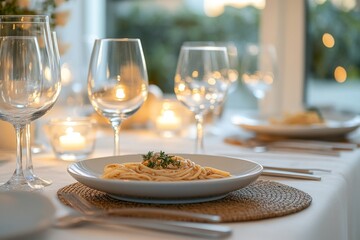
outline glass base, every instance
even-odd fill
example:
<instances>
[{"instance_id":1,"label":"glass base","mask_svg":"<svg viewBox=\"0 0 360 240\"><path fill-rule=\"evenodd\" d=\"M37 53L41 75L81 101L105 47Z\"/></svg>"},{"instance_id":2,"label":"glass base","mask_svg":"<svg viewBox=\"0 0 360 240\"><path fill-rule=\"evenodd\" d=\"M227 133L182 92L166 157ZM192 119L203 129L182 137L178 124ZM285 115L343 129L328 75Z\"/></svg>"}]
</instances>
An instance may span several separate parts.
<instances>
[{"instance_id":1,"label":"glass base","mask_svg":"<svg viewBox=\"0 0 360 240\"><path fill-rule=\"evenodd\" d=\"M22 175L19 176L14 174L6 183L0 186L0 191L4 192L5 191L34 191L39 190L42 188L34 185L33 185Z\"/></svg>"},{"instance_id":2,"label":"glass base","mask_svg":"<svg viewBox=\"0 0 360 240\"><path fill-rule=\"evenodd\" d=\"M31 185L36 188L40 188L48 186L52 184L52 181L50 180L46 180L42 178L41 178L36 175L35 174L33 170L32 164L29 165L32 167L27 167L24 171L25 178L26 178L30 185Z\"/></svg>"},{"instance_id":3,"label":"glass base","mask_svg":"<svg viewBox=\"0 0 360 240\"><path fill-rule=\"evenodd\" d=\"M51 180L47 180L39 177L33 174L32 174L28 176L26 176L26 178L30 185L36 188L40 188L48 186L52 184L52 182Z\"/></svg>"}]
</instances>

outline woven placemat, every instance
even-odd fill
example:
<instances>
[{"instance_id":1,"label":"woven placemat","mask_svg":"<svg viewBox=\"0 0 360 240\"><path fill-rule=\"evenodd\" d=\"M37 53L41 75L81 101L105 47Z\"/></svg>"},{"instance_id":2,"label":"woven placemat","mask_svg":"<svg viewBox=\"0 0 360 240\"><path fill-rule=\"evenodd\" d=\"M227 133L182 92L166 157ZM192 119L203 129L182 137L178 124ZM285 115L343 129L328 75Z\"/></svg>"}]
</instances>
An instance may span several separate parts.
<instances>
[{"instance_id":1,"label":"woven placemat","mask_svg":"<svg viewBox=\"0 0 360 240\"><path fill-rule=\"evenodd\" d=\"M128 207L132 208L141 207L152 207L181 210L209 214L216 214L221 216L223 222L235 222L257 220L278 217L298 212L308 207L311 203L312 199L310 195L300 190L277 182L271 181L258 180L246 187L232 192L225 197L221 199L213 201L200 203L180 204L158 204L136 203L123 201L112 198L104 192L97 191L79 183L75 183L64 187L58 190L58 197L62 203L69 205L67 201L61 196L61 193L70 192L74 192L80 195L101 209L122 208ZM187 219L185 220L196 221L195 219ZM185 219L176 219L180 221ZM169 218L167 217L159 217L162 218Z\"/></svg>"}]
</instances>

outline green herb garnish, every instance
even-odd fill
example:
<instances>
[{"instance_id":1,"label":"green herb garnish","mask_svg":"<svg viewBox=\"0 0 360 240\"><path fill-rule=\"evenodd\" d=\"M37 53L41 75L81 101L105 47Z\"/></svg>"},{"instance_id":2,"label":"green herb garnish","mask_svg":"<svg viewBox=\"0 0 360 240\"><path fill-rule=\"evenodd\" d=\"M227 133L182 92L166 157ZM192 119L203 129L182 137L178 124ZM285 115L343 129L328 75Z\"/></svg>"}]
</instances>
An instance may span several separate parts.
<instances>
[{"instance_id":1,"label":"green herb garnish","mask_svg":"<svg viewBox=\"0 0 360 240\"><path fill-rule=\"evenodd\" d=\"M170 166L176 167L180 167L181 162L178 160L176 160L175 156L169 155L162 151L161 151L158 153L154 153L153 151L149 151L146 155L142 155L143 159L142 165L143 164L150 168L157 169L165 169L169 167Z\"/></svg>"}]
</instances>

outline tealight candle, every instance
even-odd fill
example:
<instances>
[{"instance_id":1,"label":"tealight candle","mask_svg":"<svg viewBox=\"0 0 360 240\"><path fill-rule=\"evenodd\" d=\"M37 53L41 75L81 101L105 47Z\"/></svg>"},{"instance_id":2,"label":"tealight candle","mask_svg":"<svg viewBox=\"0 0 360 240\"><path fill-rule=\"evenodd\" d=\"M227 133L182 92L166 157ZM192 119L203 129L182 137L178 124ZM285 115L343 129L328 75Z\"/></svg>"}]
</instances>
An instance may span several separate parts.
<instances>
[{"instance_id":1,"label":"tealight candle","mask_svg":"<svg viewBox=\"0 0 360 240\"><path fill-rule=\"evenodd\" d=\"M180 114L177 110L177 104L180 104L175 100L165 99L161 104L159 111L159 113L155 120L155 126L158 132L162 135L166 137L170 137L179 134L182 124L182 120L180 116Z\"/></svg>"},{"instance_id":2,"label":"tealight candle","mask_svg":"<svg viewBox=\"0 0 360 240\"><path fill-rule=\"evenodd\" d=\"M47 130L50 140L53 149L56 156L60 159L69 161L80 160L85 158L89 156L92 152L94 148L95 142L95 133L94 129L93 124L90 119L84 118L78 118L76 119L65 119L63 120L59 119L51 121L47 126Z\"/></svg>"},{"instance_id":3,"label":"tealight candle","mask_svg":"<svg viewBox=\"0 0 360 240\"><path fill-rule=\"evenodd\" d=\"M167 109L168 110L163 110L162 114L158 117L157 116L156 122L157 128L160 130L177 130L179 127L181 123L181 119L178 118L173 110Z\"/></svg>"},{"instance_id":4,"label":"tealight candle","mask_svg":"<svg viewBox=\"0 0 360 240\"><path fill-rule=\"evenodd\" d=\"M70 151L78 151L83 149L86 148L86 138L79 133L80 132L74 132L73 127L70 127L66 129L66 134L62 136L59 137L59 143L61 147L61 148L66 149Z\"/></svg>"}]
</instances>

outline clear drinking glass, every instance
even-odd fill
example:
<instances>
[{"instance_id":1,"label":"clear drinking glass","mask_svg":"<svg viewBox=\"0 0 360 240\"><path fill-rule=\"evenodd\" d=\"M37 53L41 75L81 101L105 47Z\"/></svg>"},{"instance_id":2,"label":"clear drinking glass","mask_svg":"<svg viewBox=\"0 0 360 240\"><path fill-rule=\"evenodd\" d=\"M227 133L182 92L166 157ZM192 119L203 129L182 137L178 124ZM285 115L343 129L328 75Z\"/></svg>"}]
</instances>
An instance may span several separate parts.
<instances>
[{"instance_id":1,"label":"clear drinking glass","mask_svg":"<svg viewBox=\"0 0 360 240\"><path fill-rule=\"evenodd\" d=\"M181 49L176 70L174 90L178 100L191 110L195 115L197 133L196 138L196 146L195 150L198 154L204 151L203 140L203 114L215 108L224 101L230 83L228 78L229 66L227 51L225 47L209 46L189 46L183 45Z\"/></svg>"},{"instance_id":2,"label":"clear drinking glass","mask_svg":"<svg viewBox=\"0 0 360 240\"><path fill-rule=\"evenodd\" d=\"M148 91L148 79L145 61L141 44L140 39L131 39L126 38L122 39L99 39L95 40L90 62L88 77L88 93L90 101L96 111L109 120L114 130L114 155L120 155L119 137L121 122L136 112L146 100Z\"/></svg>"},{"instance_id":3,"label":"clear drinking glass","mask_svg":"<svg viewBox=\"0 0 360 240\"><path fill-rule=\"evenodd\" d=\"M52 43L50 40L50 30L46 16L21 16L1 15L0 20L0 82L1 86L0 91L0 119L7 121L13 124L16 130L17 144L17 158L16 169L10 180L0 187L0 191L17 190L31 190L41 188L42 186L34 184L27 180L24 174L23 168L22 138L27 124L45 114L54 104L59 94L61 88L60 81L56 76L54 71L55 63Z\"/></svg>"},{"instance_id":4,"label":"clear drinking glass","mask_svg":"<svg viewBox=\"0 0 360 240\"><path fill-rule=\"evenodd\" d=\"M245 49L240 66L241 78L244 84L252 93L257 99L259 104L266 94L271 88L274 83L276 72L276 52L274 46L266 44L248 44Z\"/></svg>"}]
</instances>

